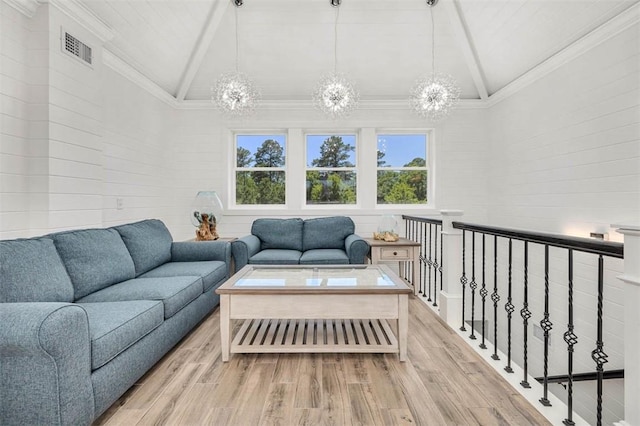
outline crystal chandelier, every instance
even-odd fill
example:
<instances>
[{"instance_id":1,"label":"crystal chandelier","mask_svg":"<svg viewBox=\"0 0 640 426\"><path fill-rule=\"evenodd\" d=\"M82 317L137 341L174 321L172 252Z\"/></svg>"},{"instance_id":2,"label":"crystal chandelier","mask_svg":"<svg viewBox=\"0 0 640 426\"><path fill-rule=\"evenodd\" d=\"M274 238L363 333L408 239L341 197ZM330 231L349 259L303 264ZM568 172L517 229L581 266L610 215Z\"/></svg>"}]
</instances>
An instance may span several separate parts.
<instances>
[{"instance_id":1,"label":"crystal chandelier","mask_svg":"<svg viewBox=\"0 0 640 426\"><path fill-rule=\"evenodd\" d=\"M359 95L345 75L337 73L337 32L339 9L342 0L330 0L332 6L336 8L336 14L334 28L334 68L333 72L323 77L319 82L313 93L313 99L314 105L328 116L334 119L348 116L357 106Z\"/></svg>"},{"instance_id":2,"label":"crystal chandelier","mask_svg":"<svg viewBox=\"0 0 640 426\"><path fill-rule=\"evenodd\" d=\"M235 39L236 43L235 48L236 53L235 60L235 72L222 75L211 89L211 101L217 105L226 113L233 116L241 116L249 114L254 111L261 96L252 81L245 74L238 72L238 49L238 8L243 5L243 0L234 0L235 8Z\"/></svg>"},{"instance_id":3,"label":"crystal chandelier","mask_svg":"<svg viewBox=\"0 0 640 426\"><path fill-rule=\"evenodd\" d=\"M438 0L427 0L427 3L430 7L430 11L432 35L432 74L422 78L417 81L411 91L411 104L416 113L435 122L439 121L447 117L458 102L460 94L460 90L454 78L448 74L438 73L435 70L435 32L433 14L432 8L436 5Z\"/></svg>"}]
</instances>

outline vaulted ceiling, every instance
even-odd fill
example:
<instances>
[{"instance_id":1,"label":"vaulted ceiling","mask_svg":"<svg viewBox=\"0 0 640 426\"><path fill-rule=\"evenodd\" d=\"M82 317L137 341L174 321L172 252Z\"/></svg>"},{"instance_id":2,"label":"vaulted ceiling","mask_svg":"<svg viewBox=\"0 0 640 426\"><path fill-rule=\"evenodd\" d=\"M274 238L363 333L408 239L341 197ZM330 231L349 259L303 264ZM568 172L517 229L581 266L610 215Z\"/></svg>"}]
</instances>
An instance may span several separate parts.
<instances>
[{"instance_id":1,"label":"vaulted ceiling","mask_svg":"<svg viewBox=\"0 0 640 426\"><path fill-rule=\"evenodd\" d=\"M337 69L352 78L364 100L405 100L416 79L431 71L431 20L425 0L344 0L338 9L331 7L329 0L245 0L242 7L236 8L231 0L79 0L113 31L114 37L106 42L105 48L178 100L207 100L210 96L210 88L221 74L235 70L236 53L235 12L238 20L239 69L251 77L260 89L265 100L308 100L319 77L333 69L334 45L334 22L338 11ZM438 71L449 73L457 79L464 99L485 99L625 11L640 0L441 0L432 10L435 23L435 64Z\"/></svg>"}]
</instances>

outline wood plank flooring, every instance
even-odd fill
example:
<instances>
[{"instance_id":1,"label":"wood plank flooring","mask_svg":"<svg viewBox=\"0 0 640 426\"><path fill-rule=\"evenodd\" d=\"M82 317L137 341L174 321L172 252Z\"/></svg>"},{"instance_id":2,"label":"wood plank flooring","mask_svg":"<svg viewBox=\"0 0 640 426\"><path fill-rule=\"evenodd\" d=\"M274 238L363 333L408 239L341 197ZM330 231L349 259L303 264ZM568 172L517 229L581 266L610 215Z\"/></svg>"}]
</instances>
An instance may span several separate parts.
<instances>
[{"instance_id":1,"label":"wood plank flooring","mask_svg":"<svg viewBox=\"0 0 640 426\"><path fill-rule=\"evenodd\" d=\"M409 326L408 361L400 364L396 354L233 354L229 363L222 363L219 330L219 314L216 310L98 419L94 425L347 425L545 425L550 423L496 373L420 300L411 296L409 303Z\"/></svg>"}]
</instances>

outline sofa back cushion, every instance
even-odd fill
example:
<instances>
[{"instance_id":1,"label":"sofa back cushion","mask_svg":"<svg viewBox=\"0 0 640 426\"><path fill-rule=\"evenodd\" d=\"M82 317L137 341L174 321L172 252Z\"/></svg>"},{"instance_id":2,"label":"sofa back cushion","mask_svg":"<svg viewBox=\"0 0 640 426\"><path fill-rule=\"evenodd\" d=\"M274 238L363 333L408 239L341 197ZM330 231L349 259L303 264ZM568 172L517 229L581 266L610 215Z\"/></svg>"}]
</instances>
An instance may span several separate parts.
<instances>
[{"instance_id":1,"label":"sofa back cushion","mask_svg":"<svg viewBox=\"0 0 640 426\"><path fill-rule=\"evenodd\" d=\"M109 286L135 277L134 263L122 239L117 231L113 229L89 229L85 230L71 231L52 235L54 242L73 284L75 300Z\"/></svg>"},{"instance_id":2,"label":"sofa back cushion","mask_svg":"<svg viewBox=\"0 0 640 426\"><path fill-rule=\"evenodd\" d=\"M303 235L303 251L315 249L345 249L345 238L355 232L355 226L351 218L343 216L335 216L333 217L327 217L310 219L304 220Z\"/></svg>"},{"instance_id":3,"label":"sofa back cushion","mask_svg":"<svg viewBox=\"0 0 640 426\"><path fill-rule=\"evenodd\" d=\"M74 298L74 290L69 276L51 239L45 238L0 241L0 303L23 302L72 302Z\"/></svg>"},{"instance_id":4,"label":"sofa back cushion","mask_svg":"<svg viewBox=\"0 0 640 426\"><path fill-rule=\"evenodd\" d=\"M151 219L115 227L115 228L122 238L134 262L136 277L172 260L171 259L171 248L173 239L168 229L162 221L155 219Z\"/></svg>"},{"instance_id":5,"label":"sofa back cushion","mask_svg":"<svg viewBox=\"0 0 640 426\"><path fill-rule=\"evenodd\" d=\"M252 225L251 234L257 236L261 241L261 250L270 249L279 249L302 250L302 243L303 221L299 218L293 218L289 219L258 219L254 221Z\"/></svg>"}]
</instances>

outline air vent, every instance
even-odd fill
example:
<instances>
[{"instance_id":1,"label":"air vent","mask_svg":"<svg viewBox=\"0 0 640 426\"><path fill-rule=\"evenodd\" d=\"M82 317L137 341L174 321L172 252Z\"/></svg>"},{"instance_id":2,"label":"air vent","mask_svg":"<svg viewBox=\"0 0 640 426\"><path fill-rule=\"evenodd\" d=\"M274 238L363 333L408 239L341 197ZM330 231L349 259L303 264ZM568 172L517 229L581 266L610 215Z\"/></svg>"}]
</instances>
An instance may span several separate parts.
<instances>
[{"instance_id":1,"label":"air vent","mask_svg":"<svg viewBox=\"0 0 640 426\"><path fill-rule=\"evenodd\" d=\"M63 34L62 45L63 51L81 60L87 64L92 65L92 48L87 45L72 35L67 32L63 30L62 33Z\"/></svg>"}]
</instances>

